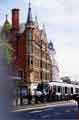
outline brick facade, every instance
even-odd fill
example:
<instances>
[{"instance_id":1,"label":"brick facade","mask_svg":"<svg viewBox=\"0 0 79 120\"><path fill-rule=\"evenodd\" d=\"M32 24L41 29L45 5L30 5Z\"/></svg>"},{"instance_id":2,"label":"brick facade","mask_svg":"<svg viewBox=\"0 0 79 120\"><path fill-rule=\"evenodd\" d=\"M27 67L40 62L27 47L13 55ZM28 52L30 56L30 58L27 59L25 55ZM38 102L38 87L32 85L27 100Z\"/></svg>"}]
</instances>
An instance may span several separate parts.
<instances>
[{"instance_id":1,"label":"brick facade","mask_svg":"<svg viewBox=\"0 0 79 120\"><path fill-rule=\"evenodd\" d=\"M37 21L33 21L32 18L31 9L29 6L28 12L27 23L26 21L25 27L23 31L22 32L20 28L19 17L19 10L17 9L13 9L12 12L12 27L10 31L9 32L9 42L12 46L14 49L14 61L16 68L16 76L17 74L20 78L21 76L21 85L26 86L33 84L37 84L43 82L43 83L47 83L50 80L52 80L52 62L48 52L48 43L46 34L45 29L40 29L38 23L37 25Z\"/></svg>"}]
</instances>

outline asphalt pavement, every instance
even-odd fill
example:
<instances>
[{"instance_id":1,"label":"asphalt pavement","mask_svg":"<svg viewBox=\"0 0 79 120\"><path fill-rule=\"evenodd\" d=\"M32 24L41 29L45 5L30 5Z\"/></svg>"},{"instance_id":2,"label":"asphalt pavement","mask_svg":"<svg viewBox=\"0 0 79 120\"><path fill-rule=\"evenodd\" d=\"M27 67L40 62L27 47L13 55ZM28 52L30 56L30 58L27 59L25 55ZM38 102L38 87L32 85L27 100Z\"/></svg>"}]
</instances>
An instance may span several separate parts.
<instances>
[{"instance_id":1,"label":"asphalt pavement","mask_svg":"<svg viewBox=\"0 0 79 120\"><path fill-rule=\"evenodd\" d=\"M18 106L14 106L12 111L14 112L27 111L31 110L40 109L51 107L57 106L68 105L69 104L70 105L74 105L72 104L77 105L77 102L73 100L69 100L67 101L60 101L52 102L48 102L37 104L29 104L21 106L19 104Z\"/></svg>"},{"instance_id":2,"label":"asphalt pavement","mask_svg":"<svg viewBox=\"0 0 79 120\"><path fill-rule=\"evenodd\" d=\"M19 105L17 109L12 112L11 112L10 116L10 120L48 120L46 119L51 120L58 120L56 119L65 120L79 120L79 113L77 103L73 101L65 101L61 102L57 102L53 103L41 104L33 106L30 106L32 105L25 107L27 106L20 107Z\"/></svg>"}]
</instances>

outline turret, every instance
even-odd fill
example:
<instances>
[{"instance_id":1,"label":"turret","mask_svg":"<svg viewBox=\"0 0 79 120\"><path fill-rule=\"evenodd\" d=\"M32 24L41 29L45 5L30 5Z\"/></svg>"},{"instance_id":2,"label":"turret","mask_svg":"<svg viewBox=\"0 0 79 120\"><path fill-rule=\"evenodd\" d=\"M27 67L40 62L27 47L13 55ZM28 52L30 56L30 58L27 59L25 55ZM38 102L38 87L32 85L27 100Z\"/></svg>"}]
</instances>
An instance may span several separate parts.
<instances>
[{"instance_id":1,"label":"turret","mask_svg":"<svg viewBox=\"0 0 79 120\"><path fill-rule=\"evenodd\" d=\"M11 30L11 26L8 20L8 15L6 14L5 16L6 18L3 26L2 29L4 32L9 32Z\"/></svg>"},{"instance_id":2,"label":"turret","mask_svg":"<svg viewBox=\"0 0 79 120\"><path fill-rule=\"evenodd\" d=\"M48 45L49 52L53 55L57 53L56 52L53 45L52 41L50 41Z\"/></svg>"},{"instance_id":3,"label":"turret","mask_svg":"<svg viewBox=\"0 0 79 120\"><path fill-rule=\"evenodd\" d=\"M26 29L30 27L30 28L34 28L35 26L34 22L32 18L32 17L31 4L29 0L29 4L28 13L27 20L25 26Z\"/></svg>"},{"instance_id":4,"label":"turret","mask_svg":"<svg viewBox=\"0 0 79 120\"><path fill-rule=\"evenodd\" d=\"M36 28L40 28L39 27L37 16L35 16L35 24Z\"/></svg>"},{"instance_id":5,"label":"turret","mask_svg":"<svg viewBox=\"0 0 79 120\"><path fill-rule=\"evenodd\" d=\"M1 38L4 39L8 39L9 33L11 29L11 25L8 20L8 15L6 14L5 16L6 18L1 31Z\"/></svg>"},{"instance_id":6,"label":"turret","mask_svg":"<svg viewBox=\"0 0 79 120\"><path fill-rule=\"evenodd\" d=\"M27 19L27 24L30 23L32 23L32 16L31 7L31 3L29 2L28 14Z\"/></svg>"}]
</instances>

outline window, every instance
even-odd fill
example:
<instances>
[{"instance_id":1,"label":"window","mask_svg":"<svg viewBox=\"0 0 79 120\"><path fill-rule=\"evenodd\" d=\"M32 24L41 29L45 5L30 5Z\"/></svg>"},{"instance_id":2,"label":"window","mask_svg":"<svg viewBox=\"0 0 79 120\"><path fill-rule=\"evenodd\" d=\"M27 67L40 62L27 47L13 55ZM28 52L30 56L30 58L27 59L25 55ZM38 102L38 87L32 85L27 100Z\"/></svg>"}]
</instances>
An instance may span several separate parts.
<instances>
[{"instance_id":1,"label":"window","mask_svg":"<svg viewBox=\"0 0 79 120\"><path fill-rule=\"evenodd\" d=\"M76 93L79 93L79 88L76 88Z\"/></svg>"},{"instance_id":2,"label":"window","mask_svg":"<svg viewBox=\"0 0 79 120\"><path fill-rule=\"evenodd\" d=\"M19 46L20 36L18 35L16 35L16 47L17 45L16 50L16 56L19 57Z\"/></svg>"},{"instance_id":3,"label":"window","mask_svg":"<svg viewBox=\"0 0 79 120\"><path fill-rule=\"evenodd\" d=\"M35 57L34 63L35 67L38 67L39 69L40 65L40 60L36 58Z\"/></svg>"},{"instance_id":4,"label":"window","mask_svg":"<svg viewBox=\"0 0 79 120\"><path fill-rule=\"evenodd\" d=\"M71 94L73 94L73 88L71 86Z\"/></svg>"},{"instance_id":5,"label":"window","mask_svg":"<svg viewBox=\"0 0 79 120\"><path fill-rule=\"evenodd\" d=\"M28 58L28 65L31 64L33 64L33 58L34 57L30 56Z\"/></svg>"},{"instance_id":6,"label":"window","mask_svg":"<svg viewBox=\"0 0 79 120\"><path fill-rule=\"evenodd\" d=\"M47 71L45 74L45 80L47 80Z\"/></svg>"},{"instance_id":7,"label":"window","mask_svg":"<svg viewBox=\"0 0 79 120\"><path fill-rule=\"evenodd\" d=\"M58 86L58 92L61 92L61 88L62 87Z\"/></svg>"},{"instance_id":8,"label":"window","mask_svg":"<svg viewBox=\"0 0 79 120\"><path fill-rule=\"evenodd\" d=\"M36 71L35 72L35 80L38 81L40 80L40 72Z\"/></svg>"},{"instance_id":9,"label":"window","mask_svg":"<svg viewBox=\"0 0 79 120\"><path fill-rule=\"evenodd\" d=\"M67 92L67 87L65 87L65 95Z\"/></svg>"},{"instance_id":10,"label":"window","mask_svg":"<svg viewBox=\"0 0 79 120\"><path fill-rule=\"evenodd\" d=\"M53 86L53 91L56 91L56 86Z\"/></svg>"},{"instance_id":11,"label":"window","mask_svg":"<svg viewBox=\"0 0 79 120\"><path fill-rule=\"evenodd\" d=\"M23 71L18 71L18 77L20 77L22 79L24 76Z\"/></svg>"},{"instance_id":12,"label":"window","mask_svg":"<svg viewBox=\"0 0 79 120\"><path fill-rule=\"evenodd\" d=\"M32 32L30 31L28 31L27 36L28 34L28 39L31 40L32 40Z\"/></svg>"},{"instance_id":13,"label":"window","mask_svg":"<svg viewBox=\"0 0 79 120\"><path fill-rule=\"evenodd\" d=\"M32 41L28 41L28 44L29 54L32 54L32 50L33 52L32 47Z\"/></svg>"},{"instance_id":14,"label":"window","mask_svg":"<svg viewBox=\"0 0 79 120\"><path fill-rule=\"evenodd\" d=\"M42 81L43 76L42 78L42 72L40 72L40 78Z\"/></svg>"}]
</instances>

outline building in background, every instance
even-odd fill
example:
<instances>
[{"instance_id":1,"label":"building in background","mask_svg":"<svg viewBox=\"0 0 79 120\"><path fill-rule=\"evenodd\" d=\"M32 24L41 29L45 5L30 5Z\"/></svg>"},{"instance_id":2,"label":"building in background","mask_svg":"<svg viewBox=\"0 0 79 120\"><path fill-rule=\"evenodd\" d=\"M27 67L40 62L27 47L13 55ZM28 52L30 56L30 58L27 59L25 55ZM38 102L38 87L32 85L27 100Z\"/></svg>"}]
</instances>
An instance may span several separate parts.
<instances>
[{"instance_id":1,"label":"building in background","mask_svg":"<svg viewBox=\"0 0 79 120\"><path fill-rule=\"evenodd\" d=\"M7 17L6 15L6 20L3 26L2 31L3 35L2 33L4 39L6 38L10 41L8 41L11 45L14 50L14 63L16 70L16 78L20 78L19 85L19 86L24 87L31 87L40 83L46 83L51 80L52 80L52 60L49 54L48 47L48 42L46 33L45 28L41 29L39 27L38 21L36 16L34 21L32 17L32 15L31 6L29 2L28 14L27 16L27 20L23 28L20 24L19 15L19 9L12 9L12 25L10 25L8 21Z\"/></svg>"},{"instance_id":2,"label":"building in background","mask_svg":"<svg viewBox=\"0 0 79 120\"><path fill-rule=\"evenodd\" d=\"M52 61L52 79L53 81L57 81L58 79L58 82L60 78L59 75L59 69L58 64L56 60L56 50L54 48L52 41L50 41L48 45L49 53L50 56Z\"/></svg>"}]
</instances>

